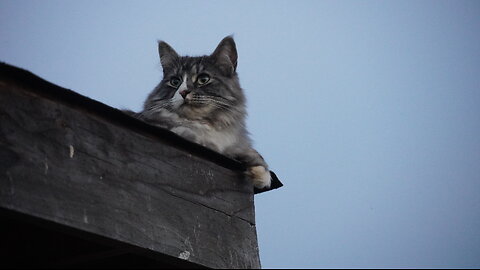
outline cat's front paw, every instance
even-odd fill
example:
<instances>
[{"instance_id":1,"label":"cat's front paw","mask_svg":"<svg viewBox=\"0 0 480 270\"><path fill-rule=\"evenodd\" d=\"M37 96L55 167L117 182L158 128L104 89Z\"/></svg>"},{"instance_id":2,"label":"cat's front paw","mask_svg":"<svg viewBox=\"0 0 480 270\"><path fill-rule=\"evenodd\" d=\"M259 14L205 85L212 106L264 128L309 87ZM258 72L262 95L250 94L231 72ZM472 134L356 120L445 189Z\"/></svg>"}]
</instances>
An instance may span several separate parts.
<instances>
[{"instance_id":1,"label":"cat's front paw","mask_svg":"<svg viewBox=\"0 0 480 270\"><path fill-rule=\"evenodd\" d=\"M263 166L252 166L254 167L249 167L247 171L247 174L253 183L256 188L261 189L265 188L270 187L271 183L271 178L269 170L268 170Z\"/></svg>"}]
</instances>

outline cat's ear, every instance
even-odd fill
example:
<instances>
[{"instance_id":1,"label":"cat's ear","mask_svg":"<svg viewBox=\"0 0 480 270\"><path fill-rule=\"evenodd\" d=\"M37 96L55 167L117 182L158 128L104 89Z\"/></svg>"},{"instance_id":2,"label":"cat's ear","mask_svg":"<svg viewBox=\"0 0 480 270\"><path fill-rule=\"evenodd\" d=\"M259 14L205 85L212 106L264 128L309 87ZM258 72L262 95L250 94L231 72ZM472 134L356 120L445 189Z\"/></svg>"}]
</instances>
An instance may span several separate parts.
<instances>
[{"instance_id":1,"label":"cat's ear","mask_svg":"<svg viewBox=\"0 0 480 270\"><path fill-rule=\"evenodd\" d=\"M164 70L167 69L173 65L179 58L179 56L175 51L170 45L163 41L158 41L158 48L160 59L161 64Z\"/></svg>"},{"instance_id":2,"label":"cat's ear","mask_svg":"<svg viewBox=\"0 0 480 270\"><path fill-rule=\"evenodd\" d=\"M235 43L232 36L227 36L221 41L215 50L211 55L215 61L216 64L224 71L229 75L232 75L236 71L237 65L237 59L238 57Z\"/></svg>"}]
</instances>

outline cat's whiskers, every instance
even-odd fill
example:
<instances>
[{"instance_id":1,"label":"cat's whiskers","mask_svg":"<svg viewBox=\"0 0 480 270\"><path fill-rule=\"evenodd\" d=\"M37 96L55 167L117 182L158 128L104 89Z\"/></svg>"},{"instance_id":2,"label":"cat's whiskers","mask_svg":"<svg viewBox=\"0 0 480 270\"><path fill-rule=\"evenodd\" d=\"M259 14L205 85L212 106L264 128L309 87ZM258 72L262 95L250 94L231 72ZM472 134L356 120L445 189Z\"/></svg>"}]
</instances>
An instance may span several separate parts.
<instances>
[{"instance_id":1,"label":"cat's whiskers","mask_svg":"<svg viewBox=\"0 0 480 270\"><path fill-rule=\"evenodd\" d=\"M225 99L216 97L200 96L194 96L192 99L192 100L207 101L213 102L224 105L232 108L233 104L227 103Z\"/></svg>"},{"instance_id":2,"label":"cat's whiskers","mask_svg":"<svg viewBox=\"0 0 480 270\"><path fill-rule=\"evenodd\" d=\"M216 100L205 98L204 99L198 98L192 98L191 101L192 103L209 105L216 108L221 109L234 113L237 111L235 110L234 110L230 104L224 103Z\"/></svg>"},{"instance_id":3,"label":"cat's whiskers","mask_svg":"<svg viewBox=\"0 0 480 270\"><path fill-rule=\"evenodd\" d=\"M171 108L172 104L169 100L159 103L155 103L146 110L153 112L158 111L162 109L167 109Z\"/></svg>"},{"instance_id":4,"label":"cat's whiskers","mask_svg":"<svg viewBox=\"0 0 480 270\"><path fill-rule=\"evenodd\" d=\"M226 107L232 107L232 105L223 101L214 98L206 97L194 97L190 100L193 101L211 102L213 103L222 105Z\"/></svg>"},{"instance_id":5,"label":"cat's whiskers","mask_svg":"<svg viewBox=\"0 0 480 270\"><path fill-rule=\"evenodd\" d=\"M194 98L207 99L221 101L226 102L229 101L225 98L217 96L213 96L199 95L194 95Z\"/></svg>"}]
</instances>

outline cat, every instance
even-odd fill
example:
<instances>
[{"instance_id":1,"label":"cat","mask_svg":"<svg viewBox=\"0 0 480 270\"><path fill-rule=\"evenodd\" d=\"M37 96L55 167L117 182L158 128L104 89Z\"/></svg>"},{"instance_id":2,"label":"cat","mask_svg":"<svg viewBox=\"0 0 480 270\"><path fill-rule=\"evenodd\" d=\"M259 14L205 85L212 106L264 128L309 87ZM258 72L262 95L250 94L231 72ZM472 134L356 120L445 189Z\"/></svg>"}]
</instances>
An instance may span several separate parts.
<instances>
[{"instance_id":1,"label":"cat","mask_svg":"<svg viewBox=\"0 0 480 270\"><path fill-rule=\"evenodd\" d=\"M245 125L246 111L246 98L240 85L236 70L237 66L237 54L236 45L232 36L227 36L218 45L212 54L198 57L179 56L173 48L164 41L158 41L158 48L163 74L162 80L147 97L142 111L137 113L128 113L146 122L169 130L189 140L202 145L241 162L247 166L246 174L256 188L268 188L272 182L268 166L263 157L253 148Z\"/></svg>"}]
</instances>

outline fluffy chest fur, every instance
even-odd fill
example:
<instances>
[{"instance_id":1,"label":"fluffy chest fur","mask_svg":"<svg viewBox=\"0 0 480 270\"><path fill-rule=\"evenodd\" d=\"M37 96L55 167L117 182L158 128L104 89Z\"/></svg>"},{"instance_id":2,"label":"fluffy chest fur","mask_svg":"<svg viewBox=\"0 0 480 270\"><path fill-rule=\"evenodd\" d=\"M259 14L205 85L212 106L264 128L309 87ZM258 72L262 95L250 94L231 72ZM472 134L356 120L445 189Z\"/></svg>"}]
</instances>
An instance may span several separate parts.
<instances>
[{"instance_id":1,"label":"fluffy chest fur","mask_svg":"<svg viewBox=\"0 0 480 270\"><path fill-rule=\"evenodd\" d=\"M226 149L234 146L238 141L238 134L229 129L219 130L221 131L215 129L210 125L206 123L202 123L190 121L184 121L183 125L172 128L171 130L181 136L186 138L190 138L196 142L219 152L224 153Z\"/></svg>"},{"instance_id":2,"label":"fluffy chest fur","mask_svg":"<svg viewBox=\"0 0 480 270\"><path fill-rule=\"evenodd\" d=\"M216 127L209 123L204 121L186 119L186 118L180 116L176 113L165 110L160 111L161 119L168 119L171 124L169 128L171 131L183 137L221 153L225 153L226 150L239 144L244 141L241 137L241 132L234 126L228 126Z\"/></svg>"}]
</instances>

